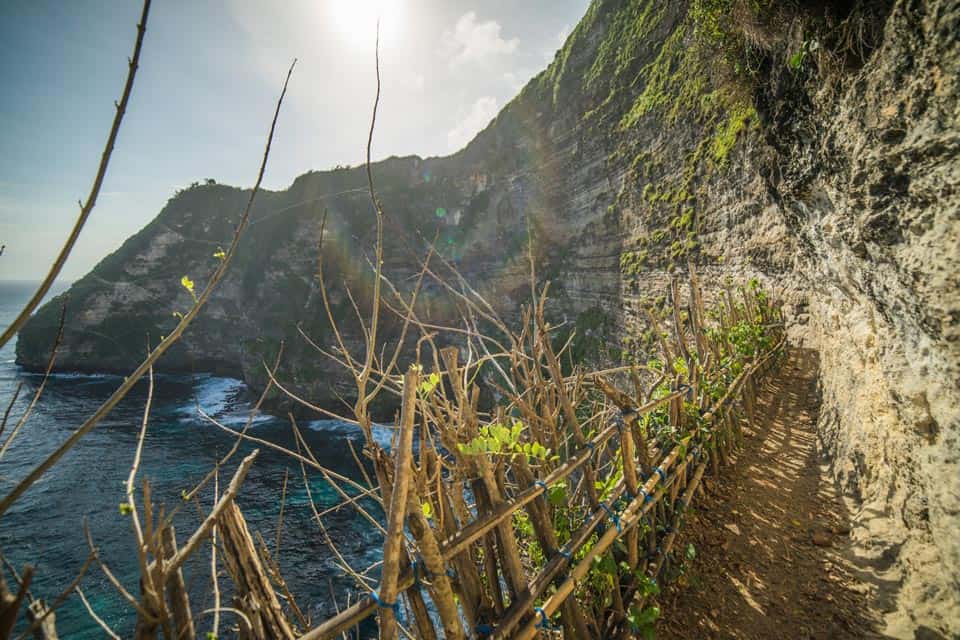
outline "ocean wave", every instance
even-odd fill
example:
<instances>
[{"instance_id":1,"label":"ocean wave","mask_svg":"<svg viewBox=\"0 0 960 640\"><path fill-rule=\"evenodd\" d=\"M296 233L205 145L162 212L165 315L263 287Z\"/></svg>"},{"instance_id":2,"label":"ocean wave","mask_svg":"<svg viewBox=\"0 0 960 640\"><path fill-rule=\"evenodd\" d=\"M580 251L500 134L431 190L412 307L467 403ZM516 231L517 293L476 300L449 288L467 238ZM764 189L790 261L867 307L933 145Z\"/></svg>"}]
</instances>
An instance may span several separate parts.
<instances>
[{"instance_id":1,"label":"ocean wave","mask_svg":"<svg viewBox=\"0 0 960 640\"><path fill-rule=\"evenodd\" d=\"M254 405L246 397L247 386L243 381L233 378L206 375L198 378L193 388L193 394L190 401L181 406L177 412L184 421L195 421L198 417L197 406L209 415L215 418L223 425L234 428L242 427L247 423ZM272 416L264 413L258 413L253 420L253 426L275 420Z\"/></svg>"},{"instance_id":2,"label":"ocean wave","mask_svg":"<svg viewBox=\"0 0 960 640\"><path fill-rule=\"evenodd\" d=\"M188 410L192 413L197 403L207 413L214 416L219 416L227 412L231 405L236 403L246 387L240 379L211 376L202 376L198 380L193 390L193 397Z\"/></svg>"},{"instance_id":3,"label":"ocean wave","mask_svg":"<svg viewBox=\"0 0 960 640\"><path fill-rule=\"evenodd\" d=\"M362 432L359 426L354 424L337 420L316 420L307 424L307 427L313 431L331 433L347 438L362 438ZM394 429L381 425L373 425L373 438L382 448L389 449L394 433Z\"/></svg>"}]
</instances>

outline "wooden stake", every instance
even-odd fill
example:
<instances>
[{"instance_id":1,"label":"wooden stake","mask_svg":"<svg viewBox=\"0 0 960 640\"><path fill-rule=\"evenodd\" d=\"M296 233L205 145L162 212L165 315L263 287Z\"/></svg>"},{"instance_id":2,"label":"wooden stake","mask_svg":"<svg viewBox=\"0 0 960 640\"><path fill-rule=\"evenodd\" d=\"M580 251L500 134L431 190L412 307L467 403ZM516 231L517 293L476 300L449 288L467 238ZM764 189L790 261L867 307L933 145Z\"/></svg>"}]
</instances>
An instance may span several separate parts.
<instances>
[{"instance_id":1,"label":"wooden stake","mask_svg":"<svg viewBox=\"0 0 960 640\"><path fill-rule=\"evenodd\" d=\"M412 466L412 444L414 428L417 387L419 383L419 376L416 369L410 368L404 377L399 440L397 448L393 487L389 509L387 513L388 527L384 544L383 565L379 590L380 609L380 620L379 627L381 640L393 640L396 636L395 608L398 595L397 582L400 570L400 558L404 533L404 526Z\"/></svg>"},{"instance_id":2,"label":"wooden stake","mask_svg":"<svg viewBox=\"0 0 960 640\"><path fill-rule=\"evenodd\" d=\"M176 638L195 638L196 634L190 609L189 598L183 577L182 571L179 567L167 574L166 579L166 589L174 619ZM169 525L162 530L161 537L163 551L167 558L175 557L177 550L175 531L173 525Z\"/></svg>"}]
</instances>

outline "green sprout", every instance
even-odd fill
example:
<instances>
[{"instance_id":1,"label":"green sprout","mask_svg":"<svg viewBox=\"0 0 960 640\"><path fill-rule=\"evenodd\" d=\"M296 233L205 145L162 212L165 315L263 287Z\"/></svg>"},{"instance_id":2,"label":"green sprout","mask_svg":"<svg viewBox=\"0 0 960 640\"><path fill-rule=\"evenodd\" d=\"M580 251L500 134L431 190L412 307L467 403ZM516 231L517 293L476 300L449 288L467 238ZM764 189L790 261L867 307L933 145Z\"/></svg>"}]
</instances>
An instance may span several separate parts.
<instances>
[{"instance_id":1,"label":"green sprout","mask_svg":"<svg viewBox=\"0 0 960 640\"><path fill-rule=\"evenodd\" d=\"M429 395L436 387L440 381L440 376L435 372L429 375L425 380L421 382L418 388L419 392L424 396Z\"/></svg>"},{"instance_id":2,"label":"green sprout","mask_svg":"<svg viewBox=\"0 0 960 640\"><path fill-rule=\"evenodd\" d=\"M195 303L198 301L197 297L195 293L195 283L185 274L181 279L181 285L189 292Z\"/></svg>"}]
</instances>

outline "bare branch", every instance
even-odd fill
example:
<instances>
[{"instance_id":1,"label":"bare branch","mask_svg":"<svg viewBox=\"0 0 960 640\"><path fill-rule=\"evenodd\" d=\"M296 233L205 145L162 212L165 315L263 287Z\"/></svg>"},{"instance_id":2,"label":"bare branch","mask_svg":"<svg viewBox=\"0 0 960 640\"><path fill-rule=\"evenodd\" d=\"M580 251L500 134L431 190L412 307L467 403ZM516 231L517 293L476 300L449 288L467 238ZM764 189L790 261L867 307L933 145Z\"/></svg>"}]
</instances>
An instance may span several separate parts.
<instances>
[{"instance_id":1,"label":"bare branch","mask_svg":"<svg viewBox=\"0 0 960 640\"><path fill-rule=\"evenodd\" d=\"M4 346L21 328L46 295L63 267L96 203L107 169L132 90L138 67L151 1L145 0L140 21L136 28L138 32L133 54L129 62L129 68L125 86L120 100L116 107L116 112L93 185L86 201L81 207L80 213L69 236L40 286L13 322L0 336L0 347Z\"/></svg>"},{"instance_id":2,"label":"bare branch","mask_svg":"<svg viewBox=\"0 0 960 640\"><path fill-rule=\"evenodd\" d=\"M0 503L0 517L4 514L14 502L83 437L90 431L110 412L159 358L164 353L175 343L204 306L223 277L238 248L241 235L249 220L253 204L261 184L269 155L280 110L296 60L289 70L277 103L257 179L228 251L194 305L183 317L173 332L160 342L154 350L126 379L87 421L72 434L52 453L26 476Z\"/></svg>"},{"instance_id":3,"label":"bare branch","mask_svg":"<svg viewBox=\"0 0 960 640\"><path fill-rule=\"evenodd\" d=\"M57 335L55 339L41 383L38 387L30 403L6 440L0 448L0 459L4 454L28 419L44 391L55 363L58 350L62 340L66 310L66 304L64 304L61 311ZM12 401L10 406L7 410L8 414L13 404ZM4 420L4 425L6 422L6 414Z\"/></svg>"},{"instance_id":4,"label":"bare branch","mask_svg":"<svg viewBox=\"0 0 960 640\"><path fill-rule=\"evenodd\" d=\"M105 621L96 614L89 602L84 595L82 590L78 585L76 588L76 592L83 603L88 613L95 622L114 640L122 640L120 636L113 631L106 623Z\"/></svg>"}]
</instances>

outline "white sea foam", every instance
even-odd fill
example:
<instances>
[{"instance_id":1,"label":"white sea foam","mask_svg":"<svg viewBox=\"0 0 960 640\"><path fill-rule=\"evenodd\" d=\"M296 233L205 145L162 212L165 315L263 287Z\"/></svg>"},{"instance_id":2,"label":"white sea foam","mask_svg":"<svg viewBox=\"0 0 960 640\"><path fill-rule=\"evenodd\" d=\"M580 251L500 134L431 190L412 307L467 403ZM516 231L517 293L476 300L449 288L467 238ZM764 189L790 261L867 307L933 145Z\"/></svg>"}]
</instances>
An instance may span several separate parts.
<instances>
[{"instance_id":1,"label":"white sea foam","mask_svg":"<svg viewBox=\"0 0 960 640\"><path fill-rule=\"evenodd\" d=\"M359 426L349 423L337 420L317 420L306 424L311 430L319 432L325 432L339 435L345 438L352 437L362 437L362 432ZM395 431L392 428L380 425L374 425L373 430L374 439L382 448L389 448Z\"/></svg>"},{"instance_id":2,"label":"white sea foam","mask_svg":"<svg viewBox=\"0 0 960 640\"><path fill-rule=\"evenodd\" d=\"M238 379L210 376L203 376L198 379L194 389L194 401L207 413L213 416L220 416L226 412L232 404L235 404L245 387L244 383ZM191 402L191 413L194 408L194 402Z\"/></svg>"},{"instance_id":3,"label":"white sea foam","mask_svg":"<svg viewBox=\"0 0 960 640\"><path fill-rule=\"evenodd\" d=\"M250 412L254 405L245 398L246 385L239 379L205 375L197 378L190 401L179 408L177 413L185 420L192 421L197 419L197 405L206 413L228 427L242 427L249 419ZM273 417L260 412L254 419L254 425L271 421Z\"/></svg>"}]
</instances>

